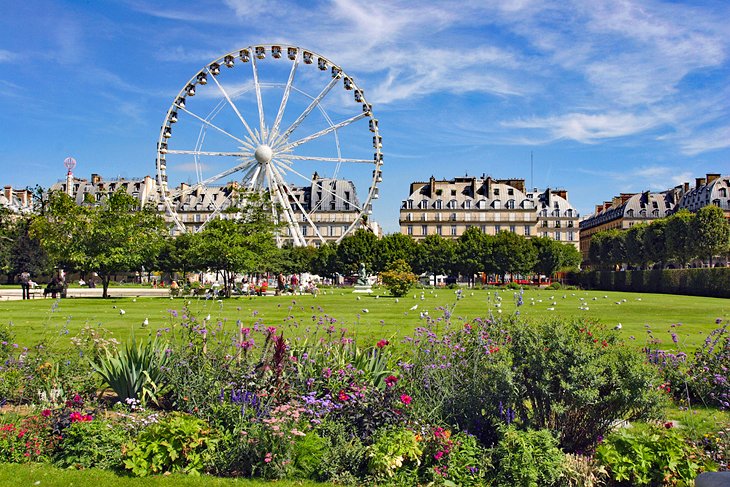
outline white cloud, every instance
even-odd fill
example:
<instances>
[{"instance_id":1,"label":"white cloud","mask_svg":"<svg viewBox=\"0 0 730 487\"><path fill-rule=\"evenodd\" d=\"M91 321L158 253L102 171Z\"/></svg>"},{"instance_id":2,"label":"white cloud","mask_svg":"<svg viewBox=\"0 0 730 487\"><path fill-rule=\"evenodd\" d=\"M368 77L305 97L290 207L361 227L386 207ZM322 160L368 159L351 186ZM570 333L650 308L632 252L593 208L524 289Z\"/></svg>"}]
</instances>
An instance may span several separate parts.
<instances>
[{"instance_id":1,"label":"white cloud","mask_svg":"<svg viewBox=\"0 0 730 487\"><path fill-rule=\"evenodd\" d=\"M9 62L16 60L19 56L15 53L7 50L1 49L0 50L0 63Z\"/></svg>"},{"instance_id":2,"label":"white cloud","mask_svg":"<svg viewBox=\"0 0 730 487\"><path fill-rule=\"evenodd\" d=\"M542 130L548 134L551 140L569 139L584 143L594 143L604 139L613 138L637 134L657 126L660 121L656 118L651 116L641 116L630 113L614 113L596 114L574 113L563 115L510 121L502 124L507 127Z\"/></svg>"},{"instance_id":3,"label":"white cloud","mask_svg":"<svg viewBox=\"0 0 730 487\"><path fill-rule=\"evenodd\" d=\"M690 155L695 155L704 152L713 150L730 148L730 125L723 125L718 127L704 131L701 133L687 137L680 141L680 146L683 153Z\"/></svg>"}]
</instances>

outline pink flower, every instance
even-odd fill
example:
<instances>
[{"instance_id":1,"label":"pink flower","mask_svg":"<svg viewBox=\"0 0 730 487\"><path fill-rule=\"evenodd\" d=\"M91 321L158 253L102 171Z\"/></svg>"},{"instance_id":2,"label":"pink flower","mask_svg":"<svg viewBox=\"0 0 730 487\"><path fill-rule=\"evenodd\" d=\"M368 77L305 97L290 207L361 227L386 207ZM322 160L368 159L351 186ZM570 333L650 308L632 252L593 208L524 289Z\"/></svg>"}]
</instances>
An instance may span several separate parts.
<instances>
[{"instance_id":1,"label":"pink flower","mask_svg":"<svg viewBox=\"0 0 730 487\"><path fill-rule=\"evenodd\" d=\"M271 462L273 458L272 453L268 452L269 453L266 453L264 460L265 463L269 463Z\"/></svg>"},{"instance_id":2,"label":"pink flower","mask_svg":"<svg viewBox=\"0 0 730 487\"><path fill-rule=\"evenodd\" d=\"M409 395L405 394L402 394L400 397L401 402L405 405L407 406L408 405L411 403L412 399Z\"/></svg>"},{"instance_id":3,"label":"pink flower","mask_svg":"<svg viewBox=\"0 0 730 487\"><path fill-rule=\"evenodd\" d=\"M443 451L439 451L435 454L434 455L434 459L438 461L439 460L443 457L444 453Z\"/></svg>"},{"instance_id":4,"label":"pink flower","mask_svg":"<svg viewBox=\"0 0 730 487\"><path fill-rule=\"evenodd\" d=\"M43 409L41 413L43 417L49 417L51 414L51 410L49 409Z\"/></svg>"},{"instance_id":5,"label":"pink flower","mask_svg":"<svg viewBox=\"0 0 730 487\"><path fill-rule=\"evenodd\" d=\"M340 401L344 402L348 400L349 398L349 397L344 391L340 391L338 397Z\"/></svg>"},{"instance_id":6,"label":"pink flower","mask_svg":"<svg viewBox=\"0 0 730 487\"><path fill-rule=\"evenodd\" d=\"M395 375L391 375L387 377L386 376L385 383L387 387L392 387L399 381L398 377L394 376Z\"/></svg>"},{"instance_id":7,"label":"pink flower","mask_svg":"<svg viewBox=\"0 0 730 487\"><path fill-rule=\"evenodd\" d=\"M381 340L377 342L376 347L380 349L384 348L385 346L389 345L389 341L384 339L381 339Z\"/></svg>"}]
</instances>

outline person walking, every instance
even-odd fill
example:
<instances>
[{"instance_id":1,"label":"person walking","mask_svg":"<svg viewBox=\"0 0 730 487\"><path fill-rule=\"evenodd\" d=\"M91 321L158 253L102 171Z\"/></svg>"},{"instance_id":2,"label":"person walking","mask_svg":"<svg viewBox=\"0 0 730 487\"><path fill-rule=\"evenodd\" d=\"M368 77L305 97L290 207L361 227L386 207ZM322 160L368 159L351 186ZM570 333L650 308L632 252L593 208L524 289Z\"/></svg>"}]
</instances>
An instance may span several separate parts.
<instances>
[{"instance_id":1,"label":"person walking","mask_svg":"<svg viewBox=\"0 0 730 487\"><path fill-rule=\"evenodd\" d=\"M22 300L30 299L30 273L26 270L21 273L19 278L21 286L22 292Z\"/></svg>"}]
</instances>

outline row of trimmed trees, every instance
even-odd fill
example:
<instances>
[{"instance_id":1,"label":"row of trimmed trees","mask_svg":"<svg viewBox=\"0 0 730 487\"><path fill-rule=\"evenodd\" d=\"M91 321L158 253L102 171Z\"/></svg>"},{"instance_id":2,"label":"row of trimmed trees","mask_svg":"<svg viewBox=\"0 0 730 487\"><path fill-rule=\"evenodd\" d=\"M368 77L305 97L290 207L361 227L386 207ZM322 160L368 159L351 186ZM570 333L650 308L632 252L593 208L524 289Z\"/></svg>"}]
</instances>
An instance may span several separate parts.
<instances>
[{"instance_id":1,"label":"row of trimmed trees","mask_svg":"<svg viewBox=\"0 0 730 487\"><path fill-rule=\"evenodd\" d=\"M116 275L128 272L147 272L158 271L185 276L190 272L211 271L220 273L227 290L236 274L289 273L309 272L328 277L355 274L361 262L370 273L380 273L395 261L403 260L418 274L473 276L483 272L496 275L550 275L560 270L577 267L581 256L574 247L545 238L528 239L509 232L502 232L495 236L486 235L476 228L469 228L457 241L432 235L419 242L406 235L392 234L379 239L371 232L359 230L339 243L328 243L318 247L276 247L276 228L271 218L271 208L266 200L251 201L255 196L247 195L249 203L228 210L236 214L210 221L201 232L169 237L169 228L154 206L140 207L138 200L120 190L97 203L92 201L79 205L62 192L51 193L39 203L37 215L21 217L0 213L0 262L3 272L12 277L26 270L35 275L50 274L54 267L85 273L95 272L100 277L105 297L110 282Z\"/></svg>"},{"instance_id":2,"label":"row of trimmed trees","mask_svg":"<svg viewBox=\"0 0 730 487\"><path fill-rule=\"evenodd\" d=\"M624 266L647 268L656 265L663 267L671 265L684 268L695 259L711 263L713 257L727 254L730 250L730 224L718 206L706 206L694 213L683 209L668 217L655 220L648 224L637 224L626 230L615 229L598 232L592 236L589 249L589 263L593 268L604 269L613 269Z\"/></svg>"}]
</instances>

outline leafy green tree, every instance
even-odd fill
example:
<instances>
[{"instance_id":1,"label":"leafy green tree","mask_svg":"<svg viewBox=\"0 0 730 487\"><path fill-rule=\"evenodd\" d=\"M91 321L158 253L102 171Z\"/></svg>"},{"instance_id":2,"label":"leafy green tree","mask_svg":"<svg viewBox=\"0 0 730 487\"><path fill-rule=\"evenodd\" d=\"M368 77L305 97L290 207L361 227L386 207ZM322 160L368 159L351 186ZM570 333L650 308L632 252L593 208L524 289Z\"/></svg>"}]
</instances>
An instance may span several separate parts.
<instances>
[{"instance_id":1,"label":"leafy green tree","mask_svg":"<svg viewBox=\"0 0 730 487\"><path fill-rule=\"evenodd\" d=\"M606 230L605 233L604 240L601 247L601 259L605 265L610 267L612 269L619 267L622 263L626 261L625 242L625 232L617 229Z\"/></svg>"},{"instance_id":2,"label":"leafy green tree","mask_svg":"<svg viewBox=\"0 0 730 487\"><path fill-rule=\"evenodd\" d=\"M353 274L357 272L360 263L364 263L368 271L372 271L375 266L375 258L378 241L377 237L370 231L363 229L358 229L351 235L344 237L340 242L337 248L338 260L342 267L337 271L343 274Z\"/></svg>"},{"instance_id":3,"label":"leafy green tree","mask_svg":"<svg viewBox=\"0 0 730 487\"><path fill-rule=\"evenodd\" d=\"M490 272L494 270L492 263L492 248L493 238L486 234L476 227L472 227L467 229L457 240L456 247L456 264L457 268L461 274L468 277L470 284L474 284L474 275L481 272Z\"/></svg>"},{"instance_id":4,"label":"leafy green tree","mask_svg":"<svg viewBox=\"0 0 730 487\"><path fill-rule=\"evenodd\" d=\"M10 248L10 252L8 258L8 268L7 270L9 277L18 275L26 270L33 276L50 273L52 269L50 267L48 257L44 251L38 239L32 238L29 233L32 219L27 217L22 217L15 222L13 238Z\"/></svg>"},{"instance_id":5,"label":"leafy green tree","mask_svg":"<svg viewBox=\"0 0 730 487\"><path fill-rule=\"evenodd\" d=\"M643 239L645 257L647 260L647 264L654 263L659 263L663 265L668 259L668 254L666 237L667 219L664 218L653 221L644 232Z\"/></svg>"},{"instance_id":6,"label":"leafy green tree","mask_svg":"<svg viewBox=\"0 0 730 487\"><path fill-rule=\"evenodd\" d=\"M549 277L559 271L566 269L577 268L581 262L581 253L571 244L565 244L546 237L533 237L530 241L536 252L536 262L533 270L538 273Z\"/></svg>"},{"instance_id":7,"label":"leafy green tree","mask_svg":"<svg viewBox=\"0 0 730 487\"><path fill-rule=\"evenodd\" d=\"M177 272L182 275L183 280L186 280L187 274L194 271L201 270L201 264L195 251L200 234L196 233L184 233L174 237L170 237L166 238L161 248L157 259L156 268L171 275Z\"/></svg>"},{"instance_id":8,"label":"leafy green tree","mask_svg":"<svg viewBox=\"0 0 730 487\"><path fill-rule=\"evenodd\" d=\"M412 287L417 281L417 276L413 273L409 264L403 259L397 259L387 265L385 270L379 274L384 285L392 295L398 297L406 295Z\"/></svg>"},{"instance_id":9,"label":"leafy green tree","mask_svg":"<svg viewBox=\"0 0 730 487\"><path fill-rule=\"evenodd\" d=\"M707 259L710 266L713 258L711 257L727 253L730 249L730 225L726 219L723 210L716 206L710 205L702 208L697 211L691 225L692 231L692 239L695 249L693 253L699 257Z\"/></svg>"},{"instance_id":10,"label":"leafy green tree","mask_svg":"<svg viewBox=\"0 0 730 487\"><path fill-rule=\"evenodd\" d=\"M534 268L536 261L536 252L534 246L524 237L511 232L504 231L499 233L494 237L493 252L493 257L496 270L500 275L510 274L514 276L518 274L525 275L531 273Z\"/></svg>"},{"instance_id":11,"label":"leafy green tree","mask_svg":"<svg viewBox=\"0 0 730 487\"><path fill-rule=\"evenodd\" d=\"M339 260L338 244L334 242L322 244L318 249L311 263L311 267L310 271L321 276L329 277L334 279L343 266Z\"/></svg>"},{"instance_id":12,"label":"leafy green tree","mask_svg":"<svg viewBox=\"0 0 730 487\"><path fill-rule=\"evenodd\" d=\"M51 194L41 215L37 216L31 224L30 235L38 239L53 263L76 270L97 272L102 282L104 298L108 296L108 287L112 276L118 272L138 270L141 266L160 250L166 230L166 225L153 206L140 207L137 200L122 190L111 194L98 205L77 205L67 194L56 192Z\"/></svg>"},{"instance_id":13,"label":"leafy green tree","mask_svg":"<svg viewBox=\"0 0 730 487\"><path fill-rule=\"evenodd\" d=\"M384 236L377 243L375 270L378 271L384 270L388 264L397 260L402 259L410 265L414 262L416 251L416 243L412 237L399 233L395 233Z\"/></svg>"},{"instance_id":14,"label":"leafy green tree","mask_svg":"<svg viewBox=\"0 0 730 487\"><path fill-rule=\"evenodd\" d=\"M695 256L696 247L694 243L692 234L694 215L685 209L682 209L666 219L666 224L665 239L668 256L670 259L676 261L681 267L685 267Z\"/></svg>"},{"instance_id":15,"label":"leafy green tree","mask_svg":"<svg viewBox=\"0 0 730 487\"><path fill-rule=\"evenodd\" d=\"M194 250L202 267L220 272L223 277L226 296L230 296L232 281L236 273L259 273L272 269L272 263L277 262L280 251L277 247L275 239L276 225L272 222L270 203L266 195L249 194L239 208L231 208L225 218L217 218L209 221L199 234L199 238L195 243ZM230 217L235 213L235 218Z\"/></svg>"},{"instance_id":16,"label":"leafy green tree","mask_svg":"<svg viewBox=\"0 0 730 487\"><path fill-rule=\"evenodd\" d=\"M317 256L318 250L315 246L290 246L282 248L282 258L283 266L282 271L288 274L298 274L311 271L313 267L313 263Z\"/></svg>"},{"instance_id":17,"label":"leafy green tree","mask_svg":"<svg viewBox=\"0 0 730 487\"><path fill-rule=\"evenodd\" d=\"M649 259L644 242L645 234L649 225L644 223L640 223L634 225L626 231L625 242L624 241L626 260L627 264L638 265L645 268L648 263Z\"/></svg>"},{"instance_id":18,"label":"leafy green tree","mask_svg":"<svg viewBox=\"0 0 730 487\"><path fill-rule=\"evenodd\" d=\"M592 235L590 240L588 256L588 260L592 267L596 268L600 268L605 265L602 258L604 240L606 239L606 235L604 231L600 231Z\"/></svg>"},{"instance_id":19,"label":"leafy green tree","mask_svg":"<svg viewBox=\"0 0 730 487\"><path fill-rule=\"evenodd\" d=\"M417 244L414 269L417 274L421 274L426 273L434 275L444 274L445 275L453 273L456 266L454 265L456 249L456 242L434 234L427 236Z\"/></svg>"}]
</instances>

